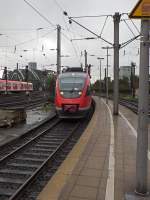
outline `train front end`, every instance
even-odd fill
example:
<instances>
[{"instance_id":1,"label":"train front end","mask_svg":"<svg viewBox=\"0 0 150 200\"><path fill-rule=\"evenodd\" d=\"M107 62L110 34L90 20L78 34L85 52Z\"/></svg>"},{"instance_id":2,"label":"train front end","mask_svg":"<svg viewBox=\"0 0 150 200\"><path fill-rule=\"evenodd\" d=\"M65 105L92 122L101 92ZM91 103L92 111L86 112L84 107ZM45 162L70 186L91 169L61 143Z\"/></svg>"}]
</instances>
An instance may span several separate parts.
<instances>
[{"instance_id":1,"label":"train front end","mask_svg":"<svg viewBox=\"0 0 150 200\"><path fill-rule=\"evenodd\" d=\"M60 118L84 118L90 110L92 101L90 89L90 79L88 74L86 73L80 72L68 72L62 74L58 76L56 83L56 87L55 106L56 110Z\"/></svg>"}]
</instances>

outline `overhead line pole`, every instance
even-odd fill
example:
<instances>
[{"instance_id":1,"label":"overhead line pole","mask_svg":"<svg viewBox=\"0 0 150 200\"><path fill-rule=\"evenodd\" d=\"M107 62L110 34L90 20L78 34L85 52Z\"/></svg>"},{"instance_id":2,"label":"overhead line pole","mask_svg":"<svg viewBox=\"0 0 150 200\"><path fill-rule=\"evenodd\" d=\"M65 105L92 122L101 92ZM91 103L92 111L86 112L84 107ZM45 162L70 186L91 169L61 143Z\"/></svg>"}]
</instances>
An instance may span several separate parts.
<instances>
[{"instance_id":1,"label":"overhead line pole","mask_svg":"<svg viewBox=\"0 0 150 200\"><path fill-rule=\"evenodd\" d=\"M59 25L57 25L57 76L61 71L61 26Z\"/></svg>"},{"instance_id":2,"label":"overhead line pole","mask_svg":"<svg viewBox=\"0 0 150 200\"><path fill-rule=\"evenodd\" d=\"M101 66L102 60L105 58L100 57L96 58L99 60L99 97L101 97L102 90L101 83Z\"/></svg>"},{"instance_id":3,"label":"overhead line pole","mask_svg":"<svg viewBox=\"0 0 150 200\"><path fill-rule=\"evenodd\" d=\"M108 62L108 58L110 55L108 53L109 53L108 50L113 48L109 46L105 46L107 47L102 47L102 49L106 49L107 50L107 55L105 56L107 56L106 65L106 102L108 105L108 98L109 94L107 93L109 93L109 89L108 78L108 65L109 67Z\"/></svg>"},{"instance_id":4,"label":"overhead line pole","mask_svg":"<svg viewBox=\"0 0 150 200\"><path fill-rule=\"evenodd\" d=\"M114 85L113 102L113 113L114 115L118 115L118 111L119 97L119 51L120 47L119 40L119 28L120 18L121 16L117 11L113 17L114 21Z\"/></svg>"},{"instance_id":5,"label":"overhead line pole","mask_svg":"<svg viewBox=\"0 0 150 200\"><path fill-rule=\"evenodd\" d=\"M147 163L148 157L147 159L148 153L148 120L149 100L149 50L150 44L148 43L149 37L150 24L150 20L142 20L141 23L141 32L142 38L141 36L140 51L140 64L139 85L139 99L138 114L139 112L138 119L138 127L137 148L136 169L136 192L140 194L147 195Z\"/></svg>"},{"instance_id":6,"label":"overhead line pole","mask_svg":"<svg viewBox=\"0 0 150 200\"><path fill-rule=\"evenodd\" d=\"M88 51L84 50L85 62L85 70L87 73L87 52Z\"/></svg>"}]
</instances>

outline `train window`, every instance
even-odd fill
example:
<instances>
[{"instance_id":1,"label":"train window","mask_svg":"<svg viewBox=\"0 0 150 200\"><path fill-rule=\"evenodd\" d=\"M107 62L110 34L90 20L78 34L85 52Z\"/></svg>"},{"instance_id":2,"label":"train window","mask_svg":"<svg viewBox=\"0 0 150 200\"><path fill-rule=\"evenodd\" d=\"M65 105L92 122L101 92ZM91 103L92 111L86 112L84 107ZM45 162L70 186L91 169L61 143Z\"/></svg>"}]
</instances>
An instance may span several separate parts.
<instances>
[{"instance_id":1,"label":"train window","mask_svg":"<svg viewBox=\"0 0 150 200\"><path fill-rule=\"evenodd\" d=\"M59 82L60 88L60 90L74 90L79 91L83 89L85 81L85 78L77 77L62 77L64 78L60 78Z\"/></svg>"}]
</instances>

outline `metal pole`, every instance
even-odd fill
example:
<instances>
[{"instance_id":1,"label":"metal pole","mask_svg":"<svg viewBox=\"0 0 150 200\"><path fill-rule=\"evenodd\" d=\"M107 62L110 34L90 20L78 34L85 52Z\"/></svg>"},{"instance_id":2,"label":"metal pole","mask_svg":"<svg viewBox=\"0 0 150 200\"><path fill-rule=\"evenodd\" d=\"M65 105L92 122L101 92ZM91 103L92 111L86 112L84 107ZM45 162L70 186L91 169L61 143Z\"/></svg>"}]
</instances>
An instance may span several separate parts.
<instances>
[{"instance_id":1,"label":"metal pole","mask_svg":"<svg viewBox=\"0 0 150 200\"><path fill-rule=\"evenodd\" d=\"M96 58L99 60L99 88L100 92L99 90L99 96L101 96L101 93L102 88L101 84L102 86L101 81L101 61L105 58L100 57Z\"/></svg>"},{"instance_id":2,"label":"metal pole","mask_svg":"<svg viewBox=\"0 0 150 200\"><path fill-rule=\"evenodd\" d=\"M131 63L131 69L130 82L130 87L131 95L133 98L133 72L132 68L133 70L132 65Z\"/></svg>"},{"instance_id":3,"label":"metal pole","mask_svg":"<svg viewBox=\"0 0 150 200\"><path fill-rule=\"evenodd\" d=\"M106 102L108 105L108 47L107 49L107 64L106 77Z\"/></svg>"},{"instance_id":4,"label":"metal pole","mask_svg":"<svg viewBox=\"0 0 150 200\"><path fill-rule=\"evenodd\" d=\"M106 95L106 68L104 69L105 73L105 97Z\"/></svg>"},{"instance_id":5,"label":"metal pole","mask_svg":"<svg viewBox=\"0 0 150 200\"><path fill-rule=\"evenodd\" d=\"M57 25L57 73L58 75L61 71L61 26L59 25Z\"/></svg>"},{"instance_id":6,"label":"metal pole","mask_svg":"<svg viewBox=\"0 0 150 200\"><path fill-rule=\"evenodd\" d=\"M135 98L135 64L133 67L133 98Z\"/></svg>"},{"instance_id":7,"label":"metal pole","mask_svg":"<svg viewBox=\"0 0 150 200\"><path fill-rule=\"evenodd\" d=\"M27 83L26 93L28 96L28 85L29 73L28 66L26 66L25 71L25 80Z\"/></svg>"},{"instance_id":8,"label":"metal pole","mask_svg":"<svg viewBox=\"0 0 150 200\"><path fill-rule=\"evenodd\" d=\"M87 52L88 51L84 50L85 62L85 70L87 73Z\"/></svg>"},{"instance_id":9,"label":"metal pole","mask_svg":"<svg viewBox=\"0 0 150 200\"><path fill-rule=\"evenodd\" d=\"M113 17L114 21L114 88L113 101L114 99L113 103L114 103L113 109L113 113L114 115L118 115L118 111L119 95L119 50L120 46L119 41L119 27L120 19L120 15L117 11Z\"/></svg>"},{"instance_id":10,"label":"metal pole","mask_svg":"<svg viewBox=\"0 0 150 200\"><path fill-rule=\"evenodd\" d=\"M147 193L147 166L148 146L148 123L149 97L149 42L148 44L149 36L149 27L150 23L149 20L142 20L141 23L141 33L140 54L140 65L139 86L139 95L138 116L138 128L137 133L138 131L137 142L137 147L136 168L136 192L139 194L146 195Z\"/></svg>"},{"instance_id":11,"label":"metal pole","mask_svg":"<svg viewBox=\"0 0 150 200\"><path fill-rule=\"evenodd\" d=\"M19 82L18 70L18 65L19 67L18 63L16 64L17 68L17 79Z\"/></svg>"},{"instance_id":12,"label":"metal pole","mask_svg":"<svg viewBox=\"0 0 150 200\"><path fill-rule=\"evenodd\" d=\"M134 99L135 96L135 91L134 84L135 70L135 63L132 62L131 65L131 94Z\"/></svg>"},{"instance_id":13,"label":"metal pole","mask_svg":"<svg viewBox=\"0 0 150 200\"><path fill-rule=\"evenodd\" d=\"M99 87L100 91L99 94L101 97L101 58L100 60L100 75L99 73L100 77L100 82L99 85L100 83Z\"/></svg>"},{"instance_id":14,"label":"metal pole","mask_svg":"<svg viewBox=\"0 0 150 200\"><path fill-rule=\"evenodd\" d=\"M7 87L8 83L7 85L8 81L7 72L7 67L4 68L4 73L6 84L5 94L7 94Z\"/></svg>"}]
</instances>

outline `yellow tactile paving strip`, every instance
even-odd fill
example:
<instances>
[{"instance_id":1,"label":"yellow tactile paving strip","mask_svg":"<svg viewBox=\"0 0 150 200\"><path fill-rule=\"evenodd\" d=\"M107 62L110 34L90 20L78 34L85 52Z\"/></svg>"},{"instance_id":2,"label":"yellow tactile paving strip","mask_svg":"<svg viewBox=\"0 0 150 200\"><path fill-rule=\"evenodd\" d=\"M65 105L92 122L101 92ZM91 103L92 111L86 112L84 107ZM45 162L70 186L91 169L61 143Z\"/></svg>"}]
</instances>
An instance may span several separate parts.
<instances>
[{"instance_id":1,"label":"yellow tactile paving strip","mask_svg":"<svg viewBox=\"0 0 150 200\"><path fill-rule=\"evenodd\" d=\"M90 138L93 133L93 131L92 131L96 125L97 124L99 108L99 102L98 104L97 102L95 112L93 116L91 121L78 142L69 154L68 156L62 164L55 174L51 179L43 190L39 195L37 199L38 200L58 200L59 197L62 189L65 185L69 179L72 174L75 167L79 161L82 154ZM98 98L96 98L94 99L98 102ZM69 162L69 166L68 164Z\"/></svg>"}]
</instances>

